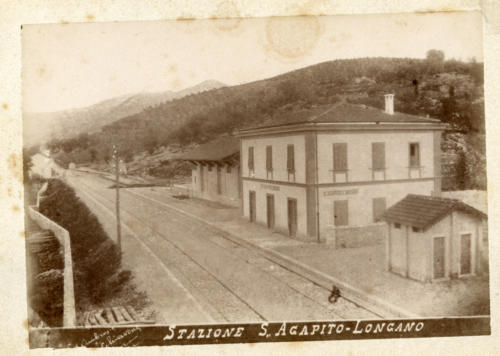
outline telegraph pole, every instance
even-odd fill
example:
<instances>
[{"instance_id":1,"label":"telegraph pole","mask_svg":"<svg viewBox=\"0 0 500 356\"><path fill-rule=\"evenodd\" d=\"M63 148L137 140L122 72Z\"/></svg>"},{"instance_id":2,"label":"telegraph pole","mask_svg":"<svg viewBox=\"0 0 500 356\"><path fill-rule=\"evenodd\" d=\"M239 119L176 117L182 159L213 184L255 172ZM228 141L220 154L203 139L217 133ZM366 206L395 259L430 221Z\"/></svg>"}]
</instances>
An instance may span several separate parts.
<instances>
[{"instance_id":1,"label":"telegraph pole","mask_svg":"<svg viewBox=\"0 0 500 356\"><path fill-rule=\"evenodd\" d=\"M115 202L116 212L117 234L117 244L120 251L121 253L121 234L120 211L120 202L119 197L120 199L119 190L119 159L117 151L115 145L113 145L113 156L115 163L115 181L116 197Z\"/></svg>"}]
</instances>

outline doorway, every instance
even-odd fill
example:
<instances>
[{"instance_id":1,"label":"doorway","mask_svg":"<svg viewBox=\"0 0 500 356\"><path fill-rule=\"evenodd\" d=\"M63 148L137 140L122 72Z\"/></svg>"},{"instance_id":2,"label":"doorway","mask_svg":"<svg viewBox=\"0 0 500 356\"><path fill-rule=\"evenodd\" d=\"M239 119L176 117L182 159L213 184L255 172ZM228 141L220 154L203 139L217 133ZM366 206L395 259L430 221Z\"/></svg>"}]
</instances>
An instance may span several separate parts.
<instances>
[{"instance_id":1,"label":"doorway","mask_svg":"<svg viewBox=\"0 0 500 356\"><path fill-rule=\"evenodd\" d=\"M275 212L274 195L272 194L268 194L266 195L267 205L267 227L270 229L274 229L275 223Z\"/></svg>"},{"instance_id":2,"label":"doorway","mask_svg":"<svg viewBox=\"0 0 500 356\"><path fill-rule=\"evenodd\" d=\"M348 225L348 201L346 200L336 200L338 201L334 201L334 226L344 226Z\"/></svg>"},{"instance_id":3,"label":"doorway","mask_svg":"<svg viewBox=\"0 0 500 356\"><path fill-rule=\"evenodd\" d=\"M297 229L297 200L292 198L288 198L287 204L288 210L288 226L289 236L292 237L296 237Z\"/></svg>"},{"instance_id":4,"label":"doorway","mask_svg":"<svg viewBox=\"0 0 500 356\"><path fill-rule=\"evenodd\" d=\"M433 240L433 279L445 278L445 237L435 237Z\"/></svg>"},{"instance_id":5,"label":"doorway","mask_svg":"<svg viewBox=\"0 0 500 356\"><path fill-rule=\"evenodd\" d=\"M472 236L469 232L468 234L462 234L460 238L460 275L466 275L472 273Z\"/></svg>"},{"instance_id":6,"label":"doorway","mask_svg":"<svg viewBox=\"0 0 500 356\"><path fill-rule=\"evenodd\" d=\"M203 192L204 190L204 166L202 165L200 165L200 191Z\"/></svg>"},{"instance_id":7,"label":"doorway","mask_svg":"<svg viewBox=\"0 0 500 356\"><path fill-rule=\"evenodd\" d=\"M250 222L255 222L256 220L256 198L255 191L249 191L249 214Z\"/></svg>"}]
</instances>

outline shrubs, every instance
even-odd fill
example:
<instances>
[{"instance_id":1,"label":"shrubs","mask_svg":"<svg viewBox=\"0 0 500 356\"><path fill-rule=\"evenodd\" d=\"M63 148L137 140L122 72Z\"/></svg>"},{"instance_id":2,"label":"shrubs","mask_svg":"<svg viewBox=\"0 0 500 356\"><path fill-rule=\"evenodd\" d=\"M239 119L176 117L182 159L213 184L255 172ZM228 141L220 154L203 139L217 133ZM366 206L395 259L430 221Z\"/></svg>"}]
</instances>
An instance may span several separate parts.
<instances>
[{"instance_id":1,"label":"shrubs","mask_svg":"<svg viewBox=\"0 0 500 356\"><path fill-rule=\"evenodd\" d=\"M49 326L62 326L63 302L63 282L64 278L62 269L50 269L35 276L33 283L33 289L34 293L31 293L30 300L30 305Z\"/></svg>"},{"instance_id":2,"label":"shrubs","mask_svg":"<svg viewBox=\"0 0 500 356\"><path fill-rule=\"evenodd\" d=\"M28 291L29 305L48 326L55 327L62 326L63 310L63 276L64 262L59 243L55 237L49 232L45 231L33 231L32 226L33 222L29 222L31 227L27 227L31 239L27 240Z\"/></svg>"},{"instance_id":3,"label":"shrubs","mask_svg":"<svg viewBox=\"0 0 500 356\"><path fill-rule=\"evenodd\" d=\"M120 270L121 266L121 254L117 246L106 234L96 217L78 197L72 189L60 180L51 179L45 197L40 203L40 212L69 231L70 235L75 284L76 303L79 307L86 297L93 304L99 304L112 296L112 292L117 290L116 285L109 287L116 279L123 283L130 279L130 273L124 273ZM121 274L121 278L116 276Z\"/></svg>"}]
</instances>

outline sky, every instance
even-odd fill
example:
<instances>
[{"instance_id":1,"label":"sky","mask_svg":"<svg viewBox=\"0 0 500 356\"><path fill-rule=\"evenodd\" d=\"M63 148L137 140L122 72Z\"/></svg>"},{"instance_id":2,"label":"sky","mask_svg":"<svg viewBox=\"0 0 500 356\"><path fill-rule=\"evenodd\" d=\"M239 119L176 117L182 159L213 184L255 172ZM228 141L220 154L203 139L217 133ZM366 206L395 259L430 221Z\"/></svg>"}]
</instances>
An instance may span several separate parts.
<instances>
[{"instance_id":1,"label":"sky","mask_svg":"<svg viewBox=\"0 0 500 356\"><path fill-rule=\"evenodd\" d=\"M366 57L401 57L424 58L429 49L441 49L447 58L483 60L481 15L477 12L449 13L376 15L205 20L111 23L24 25L22 32L22 49L23 111L28 112L49 112L88 106L103 100L118 96L140 92L178 91L206 80L216 80L231 86L266 78L317 63L336 59Z\"/></svg>"}]
</instances>

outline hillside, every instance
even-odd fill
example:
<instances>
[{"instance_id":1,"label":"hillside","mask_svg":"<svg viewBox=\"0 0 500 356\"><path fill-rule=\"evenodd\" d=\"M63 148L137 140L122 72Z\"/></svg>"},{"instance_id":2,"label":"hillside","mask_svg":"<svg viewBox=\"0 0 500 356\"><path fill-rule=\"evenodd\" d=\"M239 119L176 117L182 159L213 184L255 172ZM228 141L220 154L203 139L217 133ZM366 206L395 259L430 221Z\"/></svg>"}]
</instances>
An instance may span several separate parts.
<instances>
[{"instance_id":1,"label":"hillside","mask_svg":"<svg viewBox=\"0 0 500 356\"><path fill-rule=\"evenodd\" d=\"M482 63L395 58L363 58L357 59L328 61L290 72L271 78L231 87L222 87L163 103L103 126L101 131L91 135L86 139L52 143L51 147L56 150L64 150L65 159L81 163L97 162L110 159L110 143L116 144L122 157L130 162L136 154L143 152L152 153L174 144L181 147L210 140L220 135L247 126L253 126L270 121L277 115L281 117L305 108L334 103L340 100L383 108L383 94L395 92L395 111L437 118L451 125L455 133L445 136L443 148L453 161L468 160L462 170L470 173L471 179L464 184L470 187L485 187L484 173L478 181L473 177L476 169L485 170L483 76ZM455 166L450 173L456 174Z\"/></svg>"},{"instance_id":2,"label":"hillside","mask_svg":"<svg viewBox=\"0 0 500 356\"><path fill-rule=\"evenodd\" d=\"M28 146L45 143L51 139L58 139L60 140L69 139L83 133L92 133L97 132L103 127L123 118L139 113L150 107L154 107L166 102L186 96L225 86L226 85L214 80L208 80L193 86L179 91L149 92L144 92L121 96L103 101L87 107L55 112L37 113L24 113L24 138L25 146Z\"/></svg>"}]
</instances>

